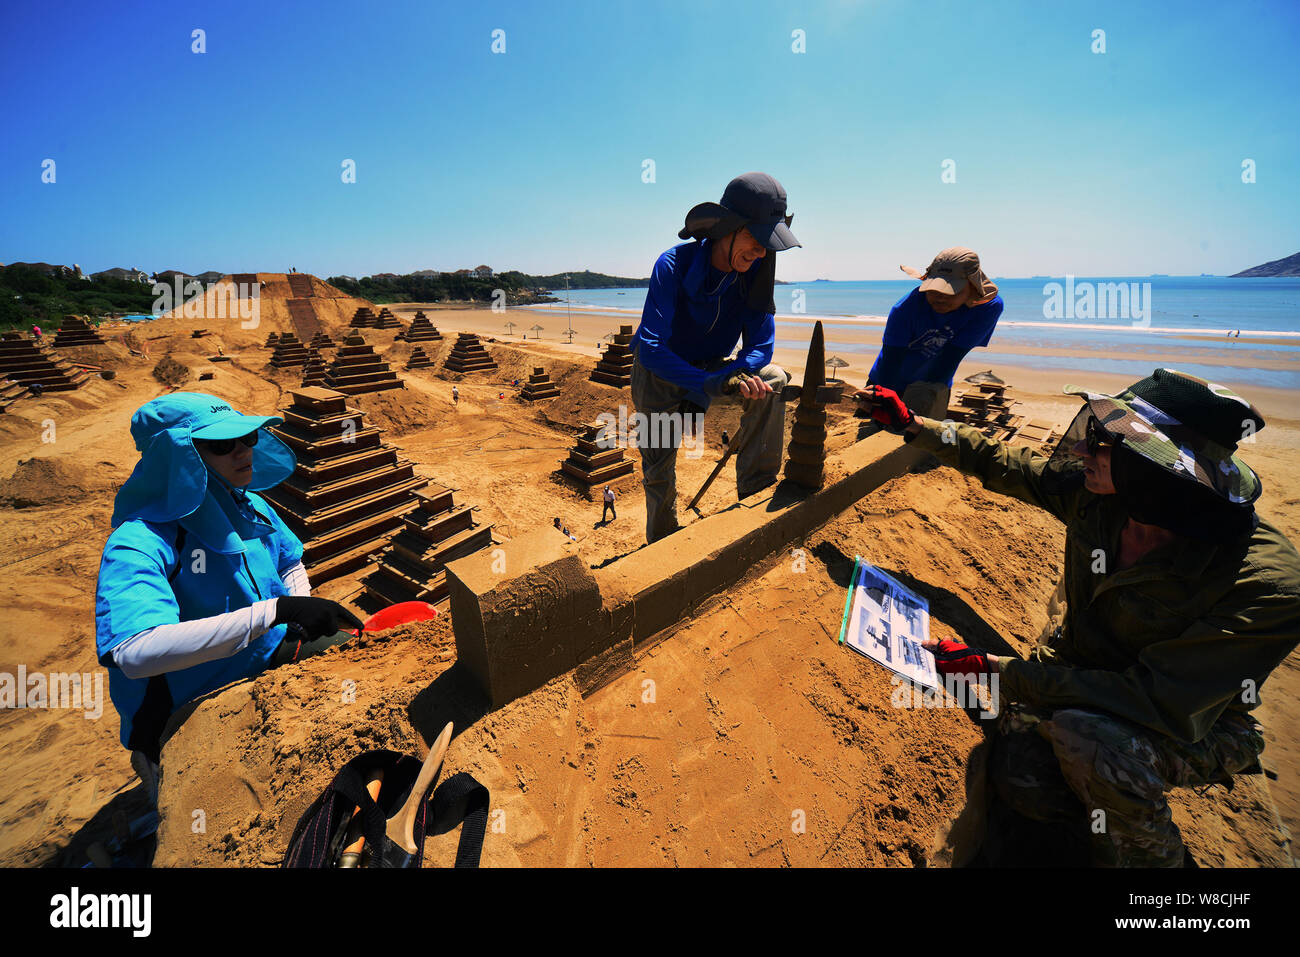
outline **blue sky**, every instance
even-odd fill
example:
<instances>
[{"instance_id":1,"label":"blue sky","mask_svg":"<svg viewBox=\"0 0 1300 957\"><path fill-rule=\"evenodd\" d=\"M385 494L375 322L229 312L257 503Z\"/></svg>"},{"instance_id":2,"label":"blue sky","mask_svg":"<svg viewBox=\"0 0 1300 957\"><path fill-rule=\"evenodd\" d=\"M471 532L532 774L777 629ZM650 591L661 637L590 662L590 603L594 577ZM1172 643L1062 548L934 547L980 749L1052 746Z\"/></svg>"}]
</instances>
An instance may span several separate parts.
<instances>
[{"instance_id":1,"label":"blue sky","mask_svg":"<svg viewBox=\"0 0 1300 957\"><path fill-rule=\"evenodd\" d=\"M781 255L777 275L787 280L900 278L900 262L922 267L944 245L970 244L997 276L1227 273L1300 251L1299 3L1101 2L623 3L232 3L6 4L0 14L0 261L77 262L87 271L125 265L154 270L299 271L328 275L487 265L542 274L578 268L641 277L675 238L690 205L718 198L732 175L761 168L785 184L802 248ZM190 52L195 28L206 31L206 53ZM505 30L505 54L491 52L493 29ZM1256 183L1241 182L1244 159L1256 161ZM341 182L343 160L356 162L356 183ZM944 160L955 161L956 183L941 182ZM792 52L793 30L805 31L806 53ZM55 183L40 181L45 159L55 160ZM1092 53L1095 29L1105 30L1106 53ZM655 162L655 183L641 181L645 159Z\"/></svg>"}]
</instances>

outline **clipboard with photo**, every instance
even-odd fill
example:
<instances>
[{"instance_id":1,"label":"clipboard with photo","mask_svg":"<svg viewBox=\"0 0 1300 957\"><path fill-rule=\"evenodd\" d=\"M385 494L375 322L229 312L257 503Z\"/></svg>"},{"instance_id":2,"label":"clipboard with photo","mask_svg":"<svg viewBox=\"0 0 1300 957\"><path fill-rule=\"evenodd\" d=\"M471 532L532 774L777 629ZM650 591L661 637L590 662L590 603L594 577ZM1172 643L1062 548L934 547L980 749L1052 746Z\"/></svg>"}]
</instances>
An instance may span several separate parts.
<instances>
[{"instance_id":1,"label":"clipboard with photo","mask_svg":"<svg viewBox=\"0 0 1300 957\"><path fill-rule=\"evenodd\" d=\"M928 601L908 589L892 577L859 558L852 574L840 640L854 650L918 685L934 691L941 687L932 654L921 646L929 637L929 620Z\"/></svg>"}]
</instances>

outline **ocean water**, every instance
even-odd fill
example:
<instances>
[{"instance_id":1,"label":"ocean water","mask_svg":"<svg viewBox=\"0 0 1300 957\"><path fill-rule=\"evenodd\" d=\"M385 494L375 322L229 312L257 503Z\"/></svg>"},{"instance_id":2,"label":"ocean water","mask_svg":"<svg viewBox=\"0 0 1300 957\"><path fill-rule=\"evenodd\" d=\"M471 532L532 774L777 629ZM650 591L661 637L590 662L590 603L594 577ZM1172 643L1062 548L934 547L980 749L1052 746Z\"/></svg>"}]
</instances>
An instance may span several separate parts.
<instances>
[{"instance_id":1,"label":"ocean water","mask_svg":"<svg viewBox=\"0 0 1300 957\"><path fill-rule=\"evenodd\" d=\"M1144 356L1176 351L1188 357L1177 368L1212 379L1300 390L1300 278L1148 277L1039 277L1019 279L994 279L1006 307L989 347L971 356L985 355L992 366L1000 361L1046 368L1085 368L1127 374L1149 372L1153 362ZM777 286L778 346L796 347L807 340L807 325L823 318L830 351L853 352L875 349L835 340L838 323L880 323L867 317L884 317L898 300L917 285L915 280L901 280L803 283ZM627 310L631 322L639 321L646 289L572 290L568 303L575 309ZM998 346L1054 352L1078 351L1083 357L998 353ZM1240 329L1242 338L1228 337L1225 333ZM565 302L545 308L564 311Z\"/></svg>"}]
</instances>

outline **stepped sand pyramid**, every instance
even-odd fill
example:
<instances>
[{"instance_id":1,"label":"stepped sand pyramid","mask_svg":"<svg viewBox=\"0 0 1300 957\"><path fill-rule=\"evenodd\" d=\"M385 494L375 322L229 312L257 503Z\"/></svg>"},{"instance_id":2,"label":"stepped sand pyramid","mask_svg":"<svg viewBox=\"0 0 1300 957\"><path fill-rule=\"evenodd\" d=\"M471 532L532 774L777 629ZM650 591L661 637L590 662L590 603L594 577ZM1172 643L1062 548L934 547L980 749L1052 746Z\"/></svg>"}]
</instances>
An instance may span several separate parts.
<instances>
[{"instance_id":1,"label":"stepped sand pyramid","mask_svg":"<svg viewBox=\"0 0 1300 957\"><path fill-rule=\"evenodd\" d=\"M312 348L308 353L308 358L303 370L302 387L315 386L324 386L326 382L326 366L323 358L316 349Z\"/></svg>"},{"instance_id":2,"label":"stepped sand pyramid","mask_svg":"<svg viewBox=\"0 0 1300 957\"><path fill-rule=\"evenodd\" d=\"M397 335L397 340L404 340L410 342L434 341L443 339L441 334L430 322L426 315L421 311L417 311L410 326Z\"/></svg>"},{"instance_id":3,"label":"stepped sand pyramid","mask_svg":"<svg viewBox=\"0 0 1300 957\"><path fill-rule=\"evenodd\" d=\"M88 345L105 345L104 341L95 328L90 325L84 317L76 315L66 315L61 327L54 336L53 345L56 348L74 347Z\"/></svg>"},{"instance_id":4,"label":"stepped sand pyramid","mask_svg":"<svg viewBox=\"0 0 1300 957\"><path fill-rule=\"evenodd\" d=\"M810 489L820 489L824 483L825 444L827 436L826 423L827 415L824 404L817 403L817 390L825 384L825 358L823 324L819 321L815 324L808 351L801 398L796 408L784 474L787 479Z\"/></svg>"},{"instance_id":5,"label":"stepped sand pyramid","mask_svg":"<svg viewBox=\"0 0 1300 957\"><path fill-rule=\"evenodd\" d=\"M0 414L16 401L29 395L28 389L20 383L8 378L0 377Z\"/></svg>"},{"instance_id":6,"label":"stepped sand pyramid","mask_svg":"<svg viewBox=\"0 0 1300 957\"><path fill-rule=\"evenodd\" d=\"M460 373L496 370L498 366L488 353L475 334L461 332L444 365L444 369Z\"/></svg>"},{"instance_id":7,"label":"stepped sand pyramid","mask_svg":"<svg viewBox=\"0 0 1300 957\"><path fill-rule=\"evenodd\" d=\"M530 402L553 397L559 395L559 390L542 367L534 367L527 383L523 387L519 397Z\"/></svg>"},{"instance_id":8,"label":"stepped sand pyramid","mask_svg":"<svg viewBox=\"0 0 1300 957\"><path fill-rule=\"evenodd\" d=\"M308 354L306 347L293 333L283 333L276 342L269 362L273 367L278 368L303 365L307 362Z\"/></svg>"},{"instance_id":9,"label":"stepped sand pyramid","mask_svg":"<svg viewBox=\"0 0 1300 957\"><path fill-rule=\"evenodd\" d=\"M416 346L413 350L406 364L407 369L429 367L433 365L433 361L427 354L422 347Z\"/></svg>"},{"instance_id":10,"label":"stepped sand pyramid","mask_svg":"<svg viewBox=\"0 0 1300 957\"><path fill-rule=\"evenodd\" d=\"M255 318L262 332L290 330L305 344L319 329L343 327L356 310L370 305L366 300L352 296L312 275L303 273L261 273L228 274L206 288L202 295L179 304L162 318L185 319L187 326L208 324L224 328L233 320L247 321Z\"/></svg>"},{"instance_id":11,"label":"stepped sand pyramid","mask_svg":"<svg viewBox=\"0 0 1300 957\"><path fill-rule=\"evenodd\" d=\"M629 474L634 471L634 461L624 458L624 449L614 441L614 435L605 424L598 421L586 425L574 448L570 452L568 458L561 463L561 473L575 479L588 489L592 487ZM614 447L601 447L602 440Z\"/></svg>"},{"instance_id":12,"label":"stepped sand pyramid","mask_svg":"<svg viewBox=\"0 0 1300 957\"><path fill-rule=\"evenodd\" d=\"M336 344L328 334L322 330L318 330L313 336L307 347L311 349L319 350L329 348L335 348Z\"/></svg>"},{"instance_id":13,"label":"stepped sand pyramid","mask_svg":"<svg viewBox=\"0 0 1300 957\"><path fill-rule=\"evenodd\" d=\"M634 360L630 347L630 343L633 337L633 327L629 325L621 325L620 330L597 364L589 380L600 382L621 388L630 385L632 367Z\"/></svg>"},{"instance_id":14,"label":"stepped sand pyramid","mask_svg":"<svg viewBox=\"0 0 1300 957\"><path fill-rule=\"evenodd\" d=\"M1037 419L1026 422L1026 415L1015 413L1014 408L1021 403L1015 400L1004 382L986 380L958 390L952 396L947 412L947 418L972 425L990 438L1025 445L1038 449L1045 443L1056 439L1055 424L1046 420Z\"/></svg>"},{"instance_id":15,"label":"stepped sand pyramid","mask_svg":"<svg viewBox=\"0 0 1300 957\"><path fill-rule=\"evenodd\" d=\"M404 384L387 362L380 358L360 334L354 332L346 338L326 372L327 388L347 394L354 394L403 388Z\"/></svg>"},{"instance_id":16,"label":"stepped sand pyramid","mask_svg":"<svg viewBox=\"0 0 1300 957\"><path fill-rule=\"evenodd\" d=\"M372 328L381 329L403 329L402 325L398 319L391 312L387 307L383 307L374 322Z\"/></svg>"},{"instance_id":17,"label":"stepped sand pyramid","mask_svg":"<svg viewBox=\"0 0 1300 957\"><path fill-rule=\"evenodd\" d=\"M379 556L377 569L364 580L367 596L383 605L415 600L436 603L448 596L445 568L447 562L492 546L491 526L474 521L474 506L453 504L453 489L431 486L425 490L413 493L420 505L403 517L403 527Z\"/></svg>"},{"instance_id":18,"label":"stepped sand pyramid","mask_svg":"<svg viewBox=\"0 0 1300 957\"><path fill-rule=\"evenodd\" d=\"M402 517L419 504L413 493L429 482L414 475L412 463L400 457L400 449L382 442L382 429L365 425L363 412L347 406L345 394L316 386L291 391L292 404L281 412L284 422L271 431L291 446L299 459L295 471L285 482L263 493L304 545L304 563L314 587L366 565L402 524Z\"/></svg>"},{"instance_id":19,"label":"stepped sand pyramid","mask_svg":"<svg viewBox=\"0 0 1300 957\"><path fill-rule=\"evenodd\" d=\"M39 386L45 392L75 390L90 376L85 370L74 367L65 359L58 357L49 345L24 336L20 333L6 333L0 341L0 377L8 378L25 387Z\"/></svg>"},{"instance_id":20,"label":"stepped sand pyramid","mask_svg":"<svg viewBox=\"0 0 1300 957\"><path fill-rule=\"evenodd\" d=\"M369 307L362 307L357 309L350 323L350 328L369 328L374 326L377 317Z\"/></svg>"}]
</instances>

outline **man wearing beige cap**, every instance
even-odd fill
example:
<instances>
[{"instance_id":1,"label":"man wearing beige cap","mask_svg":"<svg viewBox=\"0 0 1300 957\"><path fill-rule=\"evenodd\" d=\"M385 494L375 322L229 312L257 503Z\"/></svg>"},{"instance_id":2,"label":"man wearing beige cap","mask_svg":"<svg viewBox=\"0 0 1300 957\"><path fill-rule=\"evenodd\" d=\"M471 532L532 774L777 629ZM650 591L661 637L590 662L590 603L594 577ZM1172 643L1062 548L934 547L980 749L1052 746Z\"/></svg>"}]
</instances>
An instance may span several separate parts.
<instances>
[{"instance_id":1,"label":"man wearing beige cap","mask_svg":"<svg viewBox=\"0 0 1300 957\"><path fill-rule=\"evenodd\" d=\"M881 350L869 374L869 384L884 386L900 394L909 407L925 416L944 420L956 368L972 348L988 345L1004 306L996 287L982 271L978 255L967 247L952 247L939 252L924 273L908 266L900 269L923 282L892 307L883 336Z\"/></svg>"}]
</instances>

